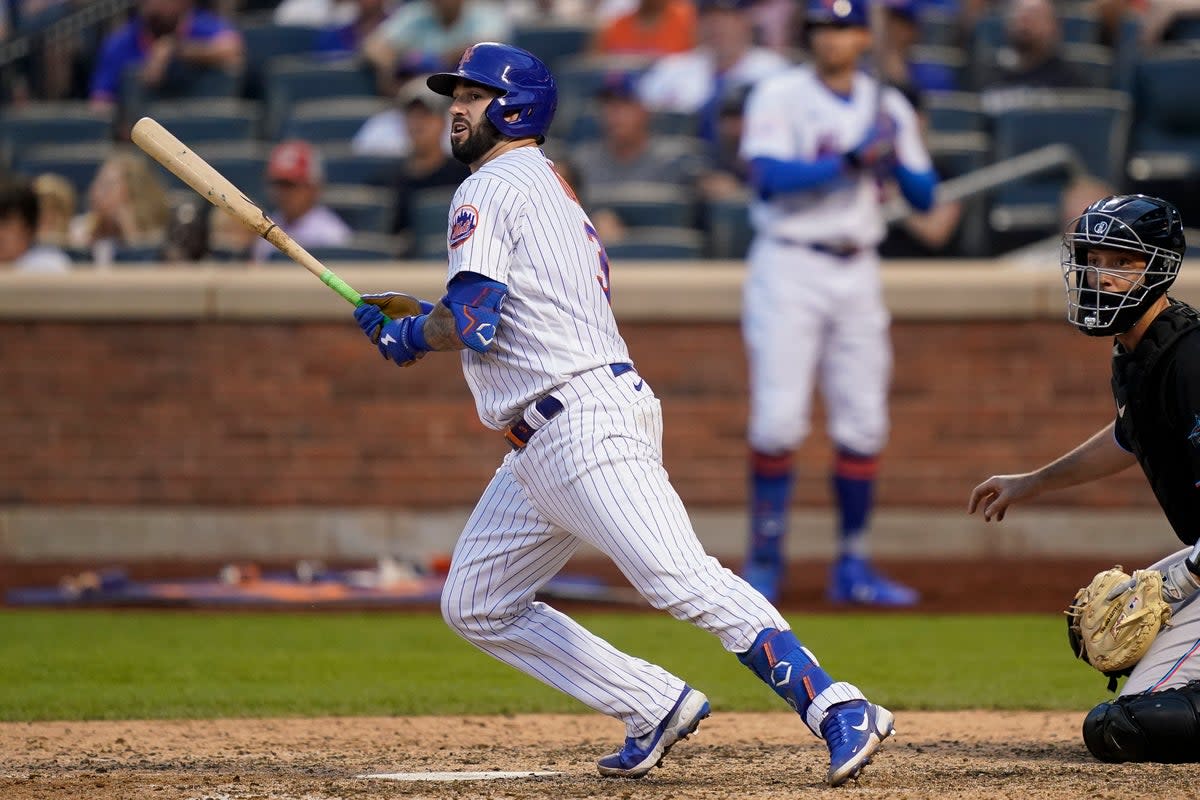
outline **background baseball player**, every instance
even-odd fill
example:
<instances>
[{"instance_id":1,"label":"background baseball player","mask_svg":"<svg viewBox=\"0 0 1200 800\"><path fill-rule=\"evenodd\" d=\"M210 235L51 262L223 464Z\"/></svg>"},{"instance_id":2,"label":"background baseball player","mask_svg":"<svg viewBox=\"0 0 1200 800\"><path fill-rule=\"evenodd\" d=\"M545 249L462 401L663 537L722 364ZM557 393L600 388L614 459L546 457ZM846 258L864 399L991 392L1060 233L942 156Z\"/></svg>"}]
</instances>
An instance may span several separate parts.
<instances>
[{"instance_id":1,"label":"background baseball player","mask_svg":"<svg viewBox=\"0 0 1200 800\"><path fill-rule=\"evenodd\" d=\"M1116 407L1115 419L1069 453L1030 473L993 476L973 489L967 510L981 508L985 520L1002 520L1010 506L1048 491L1088 482L1140 464L1174 532L1188 547L1151 566L1163 574L1162 597L1174 610L1170 626L1162 628L1130 675L1116 701L1099 704L1085 719L1082 735L1093 755L1105 761L1200 761L1200 603L1194 602L1200 589L1200 375L1200 312L1166 295L1178 272L1186 246L1180 213L1167 201L1141 195L1110 196L1092 204L1065 232L1062 263L1067 287L1068 319L1086 335L1114 337L1112 385Z\"/></svg>"},{"instance_id":2,"label":"background baseball player","mask_svg":"<svg viewBox=\"0 0 1200 800\"><path fill-rule=\"evenodd\" d=\"M916 592L880 576L867 562L864 538L871 509L878 457L888 435L887 396L890 373L889 316L881 298L877 248L886 231L880 210L880 180L895 180L908 201L921 211L931 207L936 177L921 139L913 109L898 91L883 87L858 67L872 42L866 0L809 0L806 21L812 61L757 84L747 104L741 154L751 164L752 182L759 195L751 210L755 231L744 294L743 329L750 367L751 539L745 576L771 600L778 596L784 568L783 545L794 478L793 454L808 432L814 381L822 386L830 434L836 448L832 479L840 523L840 554L832 570L827 596L834 601L904 606L917 600Z\"/></svg>"},{"instance_id":3,"label":"background baseball player","mask_svg":"<svg viewBox=\"0 0 1200 800\"><path fill-rule=\"evenodd\" d=\"M430 89L454 97L450 110L453 153L473 171L455 194L448 224L449 280L444 298L389 322L373 303L356 308L356 320L386 358L408 367L429 350L458 350L482 422L504 432L514 449L506 456L473 512L456 547L442 597L442 612L449 625L478 648L626 724L628 738L620 749L597 762L603 776L638 778L650 771L676 741L690 734L711 709L705 696L662 668L620 651L533 596L585 540L608 555L649 603L712 633L794 708L831 751L827 782L837 786L857 774L892 730L892 713L868 701L855 686L831 679L795 637L778 611L748 584L705 554L661 463L661 407L649 384L634 368L609 306L609 264L591 222L539 148L557 105L556 85L546 65L522 49L483 42L467 50L455 72L431 76ZM372 302L392 312L396 297L378 296Z\"/></svg>"}]
</instances>

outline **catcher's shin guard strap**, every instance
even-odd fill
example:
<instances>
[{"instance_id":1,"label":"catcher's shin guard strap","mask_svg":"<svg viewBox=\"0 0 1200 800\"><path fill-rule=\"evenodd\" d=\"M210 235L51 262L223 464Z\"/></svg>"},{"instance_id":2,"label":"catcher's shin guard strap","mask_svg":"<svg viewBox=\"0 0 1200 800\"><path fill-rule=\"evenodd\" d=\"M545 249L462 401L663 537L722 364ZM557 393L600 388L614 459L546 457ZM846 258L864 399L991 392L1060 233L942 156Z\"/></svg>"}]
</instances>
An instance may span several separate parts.
<instances>
[{"instance_id":1,"label":"catcher's shin guard strap","mask_svg":"<svg viewBox=\"0 0 1200 800\"><path fill-rule=\"evenodd\" d=\"M1090 752L1102 762L1200 763L1200 682L1192 682L1180 688L1123 697L1098 705L1086 717L1083 724L1083 739Z\"/></svg>"},{"instance_id":2,"label":"catcher's shin guard strap","mask_svg":"<svg viewBox=\"0 0 1200 800\"><path fill-rule=\"evenodd\" d=\"M750 650L738 654L738 658L803 717L811 730L819 737L820 723L828 707L838 702L862 698L862 694L848 684L837 683L822 669L813 654L802 645L791 631L768 628L760 632ZM837 687L849 687L843 691Z\"/></svg>"}]
</instances>

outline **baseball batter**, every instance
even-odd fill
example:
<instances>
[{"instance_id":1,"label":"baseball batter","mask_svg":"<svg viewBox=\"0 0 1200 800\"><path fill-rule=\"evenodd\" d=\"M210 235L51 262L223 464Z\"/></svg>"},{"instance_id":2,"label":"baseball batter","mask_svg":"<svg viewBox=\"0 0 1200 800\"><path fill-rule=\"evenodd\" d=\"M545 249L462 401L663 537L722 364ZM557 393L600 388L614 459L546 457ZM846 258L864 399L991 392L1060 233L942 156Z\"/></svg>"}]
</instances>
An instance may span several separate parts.
<instances>
[{"instance_id":1,"label":"baseball batter","mask_svg":"<svg viewBox=\"0 0 1200 800\"><path fill-rule=\"evenodd\" d=\"M1068 453L1033 472L993 476L974 488L969 501L969 513L981 508L985 519L1001 521L1010 506L1049 491L1089 482L1139 464L1177 537L1188 546L1148 567L1163 576L1156 591L1172 610L1171 623L1158 632L1134 666L1117 699L1094 707L1083 723L1083 738L1090 751L1102 761L1200 762L1200 569L1200 311L1166 295L1178 273L1186 248L1183 223L1178 210L1167 201L1142 195L1118 195L1097 200L1065 231L1062 258L1069 321L1088 336L1113 336L1112 387L1116 414L1113 421ZM1104 615L1117 621L1139 609L1132 603ZM1125 603L1117 594L1097 599Z\"/></svg>"},{"instance_id":2,"label":"baseball batter","mask_svg":"<svg viewBox=\"0 0 1200 800\"><path fill-rule=\"evenodd\" d=\"M485 42L468 49L455 71L429 77L430 89L453 98L450 111L453 154L473 171L456 193L448 224L449 278L445 297L417 313L388 321L378 306L389 307L390 297L379 295L354 311L360 325L386 358L407 367L432 350L461 351L463 369L484 425L503 432L513 449L503 460L467 523L454 552L441 603L446 623L478 648L626 725L624 746L597 761L601 776L640 778L657 765L675 742L689 735L711 711L706 696L663 668L618 650L533 596L585 541L606 553L650 604L707 630L791 705L830 749L829 784L838 786L858 774L893 728L893 715L849 683L834 681L800 643L778 611L747 583L705 554L661 463L662 418L659 400L633 365L611 311L609 263L586 213L539 149L557 104L556 84L545 64L523 49Z\"/></svg>"},{"instance_id":3,"label":"baseball batter","mask_svg":"<svg viewBox=\"0 0 1200 800\"><path fill-rule=\"evenodd\" d=\"M830 434L837 450L831 475L840 521L840 550L826 594L834 602L908 606L918 599L915 592L878 574L868 563L865 542L878 459L888 434L887 399L890 370L889 316L882 300L877 247L886 232L880 209L880 180L895 181L910 204L921 210L931 208L936 179L911 106L897 90L883 87L858 67L871 42L866 0L808 0L806 25L810 38L811 62L758 83L747 104L741 153L750 166L757 196L750 213L755 230L744 291L743 331L749 360L751 477L750 542L745 575L769 600L778 597L784 572L784 541L794 478L793 454L808 433L814 382L820 382Z\"/></svg>"}]
</instances>

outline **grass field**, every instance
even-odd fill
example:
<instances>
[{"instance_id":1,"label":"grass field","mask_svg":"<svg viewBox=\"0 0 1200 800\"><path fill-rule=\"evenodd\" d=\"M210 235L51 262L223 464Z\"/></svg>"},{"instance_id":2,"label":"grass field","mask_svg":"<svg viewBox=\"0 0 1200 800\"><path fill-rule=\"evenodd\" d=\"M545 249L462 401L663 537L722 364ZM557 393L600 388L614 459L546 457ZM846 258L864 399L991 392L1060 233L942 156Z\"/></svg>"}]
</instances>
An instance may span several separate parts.
<instances>
[{"instance_id":1,"label":"grass field","mask_svg":"<svg viewBox=\"0 0 1200 800\"><path fill-rule=\"evenodd\" d=\"M481 653L455 636L436 614L398 613L344 614L222 614L137 611L53 612L0 611L0 721L352 715L477 714L585 710L577 703ZM1060 615L941 616L841 614L793 616L797 633L834 675L857 683L874 699L894 709L1087 709L1103 690L1102 677L1070 656ZM708 635L659 613L577 614L583 624L625 650L666 667L706 692L718 710L781 709L778 699Z\"/></svg>"}]
</instances>

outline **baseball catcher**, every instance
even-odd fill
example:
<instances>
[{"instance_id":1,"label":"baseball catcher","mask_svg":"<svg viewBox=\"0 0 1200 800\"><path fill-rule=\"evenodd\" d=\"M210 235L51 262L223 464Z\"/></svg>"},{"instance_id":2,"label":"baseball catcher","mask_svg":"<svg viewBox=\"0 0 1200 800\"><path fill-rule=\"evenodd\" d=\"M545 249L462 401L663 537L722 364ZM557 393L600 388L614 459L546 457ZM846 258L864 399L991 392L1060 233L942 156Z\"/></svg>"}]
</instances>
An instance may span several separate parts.
<instances>
[{"instance_id":1,"label":"baseball catcher","mask_svg":"<svg viewBox=\"0 0 1200 800\"><path fill-rule=\"evenodd\" d=\"M1128 676L1117 698L1094 707L1083 722L1083 741L1094 756L1103 761L1200 762L1200 588L1200 311L1166 295L1179 271L1186 247L1181 216L1172 203L1142 195L1119 195L1098 200L1068 226L1063 238L1062 268L1066 287L1068 321L1088 336L1114 336L1111 383L1115 405L1115 418L1081 445L1033 472L992 476L972 490L968 510L982 509L984 519L1002 521L1009 506L1049 491L1093 481L1139 464L1176 536L1188 547L1129 575L1119 567L1100 572L1076 594L1067 611L1068 640L1074 654L1110 678L1109 689L1115 691L1120 677Z\"/></svg>"}]
</instances>

